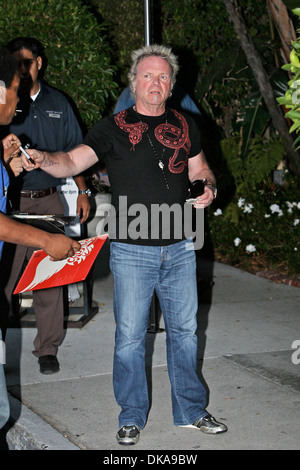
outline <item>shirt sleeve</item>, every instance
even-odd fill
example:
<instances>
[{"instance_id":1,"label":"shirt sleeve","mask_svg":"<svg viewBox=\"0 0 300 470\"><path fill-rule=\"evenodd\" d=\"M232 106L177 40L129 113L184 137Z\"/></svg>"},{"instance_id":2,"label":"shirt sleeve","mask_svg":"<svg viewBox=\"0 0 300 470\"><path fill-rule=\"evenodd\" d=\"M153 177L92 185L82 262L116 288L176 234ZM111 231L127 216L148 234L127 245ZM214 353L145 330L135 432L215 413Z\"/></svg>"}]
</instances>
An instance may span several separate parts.
<instances>
[{"instance_id":1,"label":"shirt sleeve","mask_svg":"<svg viewBox=\"0 0 300 470\"><path fill-rule=\"evenodd\" d=\"M64 151L68 151L82 143L83 139L82 132L77 119L73 110L70 104L66 102L66 107L64 127Z\"/></svg>"},{"instance_id":2,"label":"shirt sleeve","mask_svg":"<svg viewBox=\"0 0 300 470\"><path fill-rule=\"evenodd\" d=\"M189 158L195 157L197 155L202 151L202 146L200 132L199 128L195 120L190 116L185 114L186 115L184 115L187 121L189 128L189 135L191 146L189 156Z\"/></svg>"},{"instance_id":3,"label":"shirt sleeve","mask_svg":"<svg viewBox=\"0 0 300 470\"><path fill-rule=\"evenodd\" d=\"M112 142L110 121L109 117L108 117L101 120L91 128L86 137L84 139L82 143L92 148L96 154L101 164L105 164L106 157L108 156L113 147Z\"/></svg>"}]
</instances>

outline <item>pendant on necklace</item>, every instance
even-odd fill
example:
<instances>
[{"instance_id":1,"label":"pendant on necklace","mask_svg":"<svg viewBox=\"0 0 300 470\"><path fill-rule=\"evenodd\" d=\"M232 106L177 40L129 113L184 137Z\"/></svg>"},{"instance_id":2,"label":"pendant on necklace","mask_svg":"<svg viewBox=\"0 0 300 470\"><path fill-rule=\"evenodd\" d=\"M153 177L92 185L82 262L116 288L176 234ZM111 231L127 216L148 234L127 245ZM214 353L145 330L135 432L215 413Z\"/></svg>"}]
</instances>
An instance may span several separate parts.
<instances>
[{"instance_id":1,"label":"pendant on necklace","mask_svg":"<svg viewBox=\"0 0 300 470\"><path fill-rule=\"evenodd\" d=\"M161 170L163 170L164 166L164 164L160 159L158 165Z\"/></svg>"}]
</instances>

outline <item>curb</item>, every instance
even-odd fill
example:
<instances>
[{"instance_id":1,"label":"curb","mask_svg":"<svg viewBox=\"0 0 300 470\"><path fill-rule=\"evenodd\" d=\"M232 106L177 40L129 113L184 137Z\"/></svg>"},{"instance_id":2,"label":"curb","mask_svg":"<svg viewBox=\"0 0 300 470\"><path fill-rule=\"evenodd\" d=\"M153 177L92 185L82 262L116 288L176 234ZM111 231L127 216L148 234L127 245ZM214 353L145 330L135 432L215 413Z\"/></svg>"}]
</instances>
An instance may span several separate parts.
<instances>
[{"instance_id":1,"label":"curb","mask_svg":"<svg viewBox=\"0 0 300 470\"><path fill-rule=\"evenodd\" d=\"M6 440L9 450L80 450L80 448L71 442L40 417L14 397L8 393L11 411L9 421L5 427L6 431Z\"/></svg>"},{"instance_id":2,"label":"curb","mask_svg":"<svg viewBox=\"0 0 300 470\"><path fill-rule=\"evenodd\" d=\"M284 275L280 275L274 272L270 271L260 271L255 274L258 276L279 283L285 284L289 286L296 287L300 288L300 280L296 278L290 278Z\"/></svg>"}]
</instances>

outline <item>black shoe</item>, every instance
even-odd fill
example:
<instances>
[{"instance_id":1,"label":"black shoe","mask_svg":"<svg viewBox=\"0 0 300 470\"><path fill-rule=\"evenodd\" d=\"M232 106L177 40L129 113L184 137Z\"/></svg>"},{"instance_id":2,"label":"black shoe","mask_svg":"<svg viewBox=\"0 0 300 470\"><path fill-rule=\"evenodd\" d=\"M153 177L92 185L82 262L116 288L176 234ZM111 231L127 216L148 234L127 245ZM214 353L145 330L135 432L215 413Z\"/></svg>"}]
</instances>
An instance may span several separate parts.
<instances>
[{"instance_id":1,"label":"black shoe","mask_svg":"<svg viewBox=\"0 0 300 470\"><path fill-rule=\"evenodd\" d=\"M226 432L228 429L226 425L217 421L214 417L209 414L207 414L207 415L190 425L182 426L183 427L198 429L205 433L212 434L217 434Z\"/></svg>"},{"instance_id":2,"label":"black shoe","mask_svg":"<svg viewBox=\"0 0 300 470\"><path fill-rule=\"evenodd\" d=\"M56 356L54 355L44 355L46 356L41 356L38 361L40 366L40 372L43 374L52 374L58 372L60 369L59 363Z\"/></svg>"},{"instance_id":3,"label":"black shoe","mask_svg":"<svg viewBox=\"0 0 300 470\"><path fill-rule=\"evenodd\" d=\"M130 425L132 426L123 426L118 432L116 436L118 443L122 445L133 445L137 443L139 439L140 431L138 427L134 425Z\"/></svg>"}]
</instances>

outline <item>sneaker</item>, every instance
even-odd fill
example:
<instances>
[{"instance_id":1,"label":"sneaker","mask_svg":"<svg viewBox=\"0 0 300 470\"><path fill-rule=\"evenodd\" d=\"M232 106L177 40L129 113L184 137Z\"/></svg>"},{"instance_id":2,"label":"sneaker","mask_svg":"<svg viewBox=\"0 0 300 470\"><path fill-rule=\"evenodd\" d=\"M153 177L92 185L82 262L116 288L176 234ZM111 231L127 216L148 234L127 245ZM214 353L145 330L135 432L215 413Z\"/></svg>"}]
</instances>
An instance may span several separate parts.
<instances>
[{"instance_id":1,"label":"sneaker","mask_svg":"<svg viewBox=\"0 0 300 470\"><path fill-rule=\"evenodd\" d=\"M223 433L227 431L228 429L226 425L219 422L212 416L208 413L207 415L190 425L184 426L189 428L200 429L202 432L210 434L214 434Z\"/></svg>"},{"instance_id":2,"label":"sneaker","mask_svg":"<svg viewBox=\"0 0 300 470\"><path fill-rule=\"evenodd\" d=\"M140 431L138 427L134 425L130 425L128 426L124 426L120 428L116 436L118 443L122 445L133 445L137 443L139 439Z\"/></svg>"}]
</instances>

